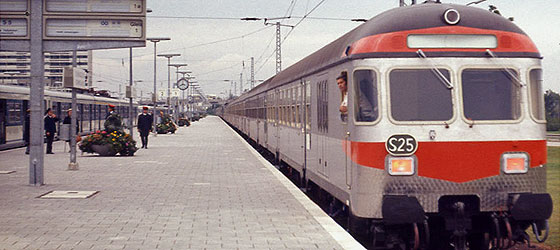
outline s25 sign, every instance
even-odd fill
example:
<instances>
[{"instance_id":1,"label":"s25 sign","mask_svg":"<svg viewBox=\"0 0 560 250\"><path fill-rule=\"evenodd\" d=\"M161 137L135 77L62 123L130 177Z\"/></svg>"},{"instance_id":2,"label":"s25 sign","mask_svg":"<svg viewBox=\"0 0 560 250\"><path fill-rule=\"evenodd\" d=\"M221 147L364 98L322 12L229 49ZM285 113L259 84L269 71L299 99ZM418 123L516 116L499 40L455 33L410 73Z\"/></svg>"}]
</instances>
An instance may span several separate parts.
<instances>
[{"instance_id":1,"label":"s25 sign","mask_svg":"<svg viewBox=\"0 0 560 250\"><path fill-rule=\"evenodd\" d=\"M385 145L386 149L391 155L398 156L409 156L415 153L418 147L418 144L416 140L412 135L406 134L396 134L398 135L393 135L386 140Z\"/></svg>"}]
</instances>

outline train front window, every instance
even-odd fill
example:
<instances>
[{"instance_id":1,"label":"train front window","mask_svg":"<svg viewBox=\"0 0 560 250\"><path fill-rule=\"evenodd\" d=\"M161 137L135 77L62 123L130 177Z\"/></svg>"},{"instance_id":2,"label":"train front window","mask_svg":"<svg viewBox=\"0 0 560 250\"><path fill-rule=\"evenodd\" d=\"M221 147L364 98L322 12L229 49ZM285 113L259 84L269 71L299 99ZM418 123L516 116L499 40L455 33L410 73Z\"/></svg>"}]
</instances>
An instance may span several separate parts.
<instances>
[{"instance_id":1,"label":"train front window","mask_svg":"<svg viewBox=\"0 0 560 250\"><path fill-rule=\"evenodd\" d=\"M543 81L542 69L534 69L530 71L529 77L530 77L529 85L531 109L534 118L539 121L545 121L545 116L544 111L545 113L543 93L542 87Z\"/></svg>"},{"instance_id":2,"label":"train front window","mask_svg":"<svg viewBox=\"0 0 560 250\"><path fill-rule=\"evenodd\" d=\"M398 69L390 72L390 105L392 118L398 121L447 121L453 118L453 108L451 91L445 86L434 72L430 69ZM448 70L440 68L439 71L448 79L450 79L450 74Z\"/></svg>"},{"instance_id":3,"label":"train front window","mask_svg":"<svg viewBox=\"0 0 560 250\"><path fill-rule=\"evenodd\" d=\"M516 81L507 71L516 76L517 72L512 69L467 69L462 72L462 83L463 105L465 118L469 120L517 120L520 116L519 86Z\"/></svg>"},{"instance_id":4,"label":"train front window","mask_svg":"<svg viewBox=\"0 0 560 250\"><path fill-rule=\"evenodd\" d=\"M377 120L378 116L378 87L376 73L371 70L356 70L354 74L355 98L355 115L356 121L363 122L371 122Z\"/></svg>"}]
</instances>

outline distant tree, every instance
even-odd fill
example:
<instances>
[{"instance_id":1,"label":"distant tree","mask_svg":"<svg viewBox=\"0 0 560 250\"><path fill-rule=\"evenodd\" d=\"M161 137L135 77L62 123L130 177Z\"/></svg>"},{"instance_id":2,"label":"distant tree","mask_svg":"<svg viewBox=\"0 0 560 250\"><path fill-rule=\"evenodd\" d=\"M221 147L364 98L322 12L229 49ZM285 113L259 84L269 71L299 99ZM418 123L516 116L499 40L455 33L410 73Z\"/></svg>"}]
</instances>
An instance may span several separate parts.
<instances>
[{"instance_id":1,"label":"distant tree","mask_svg":"<svg viewBox=\"0 0 560 250\"><path fill-rule=\"evenodd\" d=\"M555 131L560 130L560 95L557 93L551 90L547 90L545 93L544 97L545 101L545 110L547 122L547 130L550 131Z\"/></svg>"},{"instance_id":2,"label":"distant tree","mask_svg":"<svg viewBox=\"0 0 560 250\"><path fill-rule=\"evenodd\" d=\"M545 103L546 116L552 118L560 118L559 109L560 111L560 95L557 93L551 90L547 90L544 95Z\"/></svg>"}]
</instances>

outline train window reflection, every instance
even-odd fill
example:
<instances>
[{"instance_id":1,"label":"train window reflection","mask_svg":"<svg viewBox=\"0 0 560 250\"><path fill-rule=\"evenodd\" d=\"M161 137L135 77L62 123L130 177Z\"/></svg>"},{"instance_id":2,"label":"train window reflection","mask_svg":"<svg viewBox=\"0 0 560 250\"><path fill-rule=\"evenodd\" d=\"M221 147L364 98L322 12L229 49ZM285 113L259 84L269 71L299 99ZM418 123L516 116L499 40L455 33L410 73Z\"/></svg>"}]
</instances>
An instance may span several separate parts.
<instances>
[{"instance_id":1,"label":"train window reflection","mask_svg":"<svg viewBox=\"0 0 560 250\"><path fill-rule=\"evenodd\" d=\"M464 114L467 119L472 120L517 120L520 116L519 86L514 81L505 69L467 69L462 72L462 82L463 104ZM516 76L517 72L512 69L507 69Z\"/></svg>"},{"instance_id":2,"label":"train window reflection","mask_svg":"<svg viewBox=\"0 0 560 250\"><path fill-rule=\"evenodd\" d=\"M6 102L7 118L7 125L21 125L23 122L23 103L21 100L7 100Z\"/></svg>"},{"instance_id":3,"label":"train window reflection","mask_svg":"<svg viewBox=\"0 0 560 250\"><path fill-rule=\"evenodd\" d=\"M535 119L541 121L545 121L544 109L545 111L544 104L543 92L542 88L543 80L542 69L534 69L530 71L530 76L529 87L531 102L531 111Z\"/></svg>"},{"instance_id":4,"label":"train window reflection","mask_svg":"<svg viewBox=\"0 0 560 250\"><path fill-rule=\"evenodd\" d=\"M392 118L398 121L446 121L452 119L453 116L451 91L445 87L431 69L399 69L390 72L390 92L391 112ZM450 79L450 74L448 70L439 68L441 72L446 78Z\"/></svg>"},{"instance_id":5,"label":"train window reflection","mask_svg":"<svg viewBox=\"0 0 560 250\"><path fill-rule=\"evenodd\" d=\"M375 121L378 117L378 87L376 73L371 70L358 70L354 72L355 100L355 115L356 121L364 122L368 122Z\"/></svg>"}]
</instances>

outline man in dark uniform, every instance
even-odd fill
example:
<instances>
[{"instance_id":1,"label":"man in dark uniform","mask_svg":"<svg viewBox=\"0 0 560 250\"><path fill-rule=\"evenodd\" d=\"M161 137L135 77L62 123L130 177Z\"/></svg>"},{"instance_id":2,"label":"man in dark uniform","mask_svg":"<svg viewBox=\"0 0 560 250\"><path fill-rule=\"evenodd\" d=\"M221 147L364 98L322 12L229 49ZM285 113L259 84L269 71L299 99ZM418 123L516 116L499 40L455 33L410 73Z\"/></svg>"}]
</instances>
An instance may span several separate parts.
<instances>
[{"instance_id":1,"label":"man in dark uniform","mask_svg":"<svg viewBox=\"0 0 560 250\"><path fill-rule=\"evenodd\" d=\"M25 154L29 154L30 140L30 109L27 109L26 112L24 127L24 134L23 134L26 147L26 149Z\"/></svg>"},{"instance_id":2,"label":"man in dark uniform","mask_svg":"<svg viewBox=\"0 0 560 250\"><path fill-rule=\"evenodd\" d=\"M106 119L113 114L117 112L115 112L115 107L117 106L110 104L108 106L108 113L106 115L105 119Z\"/></svg>"},{"instance_id":3,"label":"man in dark uniform","mask_svg":"<svg viewBox=\"0 0 560 250\"><path fill-rule=\"evenodd\" d=\"M52 146L55 134L56 134L56 124L59 120L54 113L53 113L51 108L48 108L44 119L44 126L47 140L47 144L46 153L49 154L54 154L52 151Z\"/></svg>"},{"instance_id":4,"label":"man in dark uniform","mask_svg":"<svg viewBox=\"0 0 560 250\"><path fill-rule=\"evenodd\" d=\"M148 107L143 107L143 112L138 117L137 125L138 131L140 134L141 139L142 143L142 148L146 148L147 150L148 140L148 136L152 129L152 124L153 120L152 116L148 113Z\"/></svg>"},{"instance_id":5,"label":"man in dark uniform","mask_svg":"<svg viewBox=\"0 0 560 250\"><path fill-rule=\"evenodd\" d=\"M67 124L70 126L71 123L72 109L68 109L67 112L67 116L64 118L63 123L63 124ZM68 140L66 141L71 147L71 140L72 136L70 130L71 130L69 127L68 132L69 133ZM76 134L79 134L79 122L80 121L76 120Z\"/></svg>"}]
</instances>

